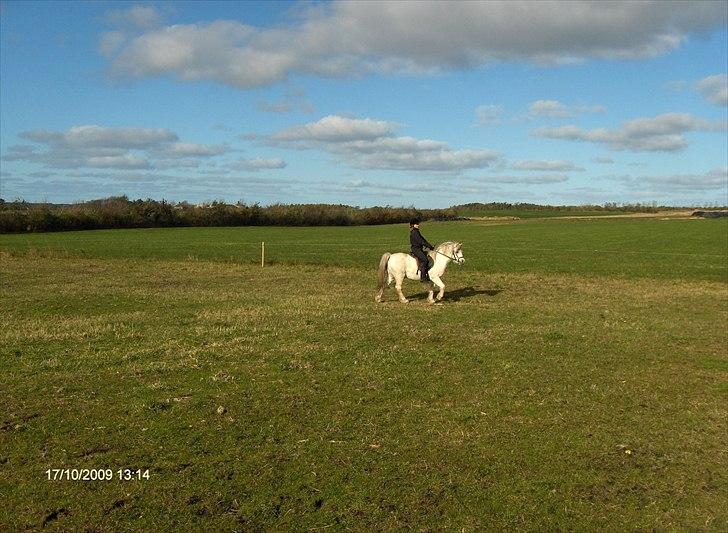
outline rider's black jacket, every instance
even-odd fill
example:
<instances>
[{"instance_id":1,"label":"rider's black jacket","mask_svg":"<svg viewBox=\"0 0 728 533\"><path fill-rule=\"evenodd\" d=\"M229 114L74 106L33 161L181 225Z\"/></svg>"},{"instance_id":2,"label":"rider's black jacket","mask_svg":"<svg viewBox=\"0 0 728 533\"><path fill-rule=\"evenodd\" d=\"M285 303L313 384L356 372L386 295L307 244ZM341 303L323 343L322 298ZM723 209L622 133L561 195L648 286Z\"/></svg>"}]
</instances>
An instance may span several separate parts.
<instances>
[{"instance_id":1,"label":"rider's black jacket","mask_svg":"<svg viewBox=\"0 0 728 533\"><path fill-rule=\"evenodd\" d=\"M411 228L410 235L410 242L412 250L422 250L422 247L432 250L434 248L421 234L418 228Z\"/></svg>"}]
</instances>

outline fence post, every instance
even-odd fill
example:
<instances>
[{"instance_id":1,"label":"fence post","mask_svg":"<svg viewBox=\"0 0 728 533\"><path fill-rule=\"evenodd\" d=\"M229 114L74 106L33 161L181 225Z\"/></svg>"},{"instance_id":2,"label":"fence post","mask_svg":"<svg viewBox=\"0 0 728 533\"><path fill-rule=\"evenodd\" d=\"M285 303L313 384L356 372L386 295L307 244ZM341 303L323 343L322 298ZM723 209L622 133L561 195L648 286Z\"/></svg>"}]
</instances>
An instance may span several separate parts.
<instances>
[{"instance_id":1,"label":"fence post","mask_svg":"<svg viewBox=\"0 0 728 533\"><path fill-rule=\"evenodd\" d=\"M265 265L265 244L264 240L261 244L261 267L264 267Z\"/></svg>"}]
</instances>

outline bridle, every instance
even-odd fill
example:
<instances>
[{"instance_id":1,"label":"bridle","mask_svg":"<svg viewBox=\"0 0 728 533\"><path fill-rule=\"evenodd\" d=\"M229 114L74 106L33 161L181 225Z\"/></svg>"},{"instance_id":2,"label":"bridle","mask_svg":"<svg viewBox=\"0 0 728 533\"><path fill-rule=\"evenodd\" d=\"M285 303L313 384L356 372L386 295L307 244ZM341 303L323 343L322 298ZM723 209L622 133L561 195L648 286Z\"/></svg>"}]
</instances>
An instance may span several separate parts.
<instances>
[{"instance_id":1,"label":"bridle","mask_svg":"<svg viewBox=\"0 0 728 533\"><path fill-rule=\"evenodd\" d=\"M446 257L452 261L456 263L460 263L459 262L458 258L452 257L438 250L434 250L436 254L438 254L442 255Z\"/></svg>"}]
</instances>

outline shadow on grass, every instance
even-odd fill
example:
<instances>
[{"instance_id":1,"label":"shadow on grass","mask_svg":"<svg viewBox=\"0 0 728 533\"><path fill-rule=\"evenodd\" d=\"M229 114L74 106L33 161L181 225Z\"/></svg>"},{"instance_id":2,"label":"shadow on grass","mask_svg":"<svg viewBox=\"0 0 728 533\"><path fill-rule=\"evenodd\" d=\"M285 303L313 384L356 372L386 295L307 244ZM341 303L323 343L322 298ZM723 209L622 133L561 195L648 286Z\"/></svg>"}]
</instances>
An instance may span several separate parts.
<instances>
[{"instance_id":1,"label":"shadow on grass","mask_svg":"<svg viewBox=\"0 0 728 533\"><path fill-rule=\"evenodd\" d=\"M451 291L446 290L443 300L443 302L452 301L456 302L463 299L475 297L484 294L490 296L494 296L502 292L505 289L477 289L474 287L470 286ZM428 292L421 292L408 297L408 298L417 300L422 299L426 299L428 295Z\"/></svg>"}]
</instances>

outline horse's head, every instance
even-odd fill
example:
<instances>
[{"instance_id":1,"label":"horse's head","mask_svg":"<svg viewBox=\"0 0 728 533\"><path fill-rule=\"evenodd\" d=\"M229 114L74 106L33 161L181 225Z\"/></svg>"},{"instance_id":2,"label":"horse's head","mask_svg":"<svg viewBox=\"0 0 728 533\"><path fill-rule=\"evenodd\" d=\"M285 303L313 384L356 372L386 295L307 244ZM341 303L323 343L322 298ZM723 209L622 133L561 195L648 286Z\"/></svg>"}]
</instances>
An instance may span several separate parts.
<instances>
[{"instance_id":1,"label":"horse's head","mask_svg":"<svg viewBox=\"0 0 728 533\"><path fill-rule=\"evenodd\" d=\"M462 253L462 243L452 242L448 241L443 243L439 245L437 251L441 253L459 265L463 264L465 260Z\"/></svg>"},{"instance_id":2,"label":"horse's head","mask_svg":"<svg viewBox=\"0 0 728 533\"><path fill-rule=\"evenodd\" d=\"M462 265L465 261L462 251L462 243L453 243L452 256L454 260L458 265Z\"/></svg>"}]
</instances>

